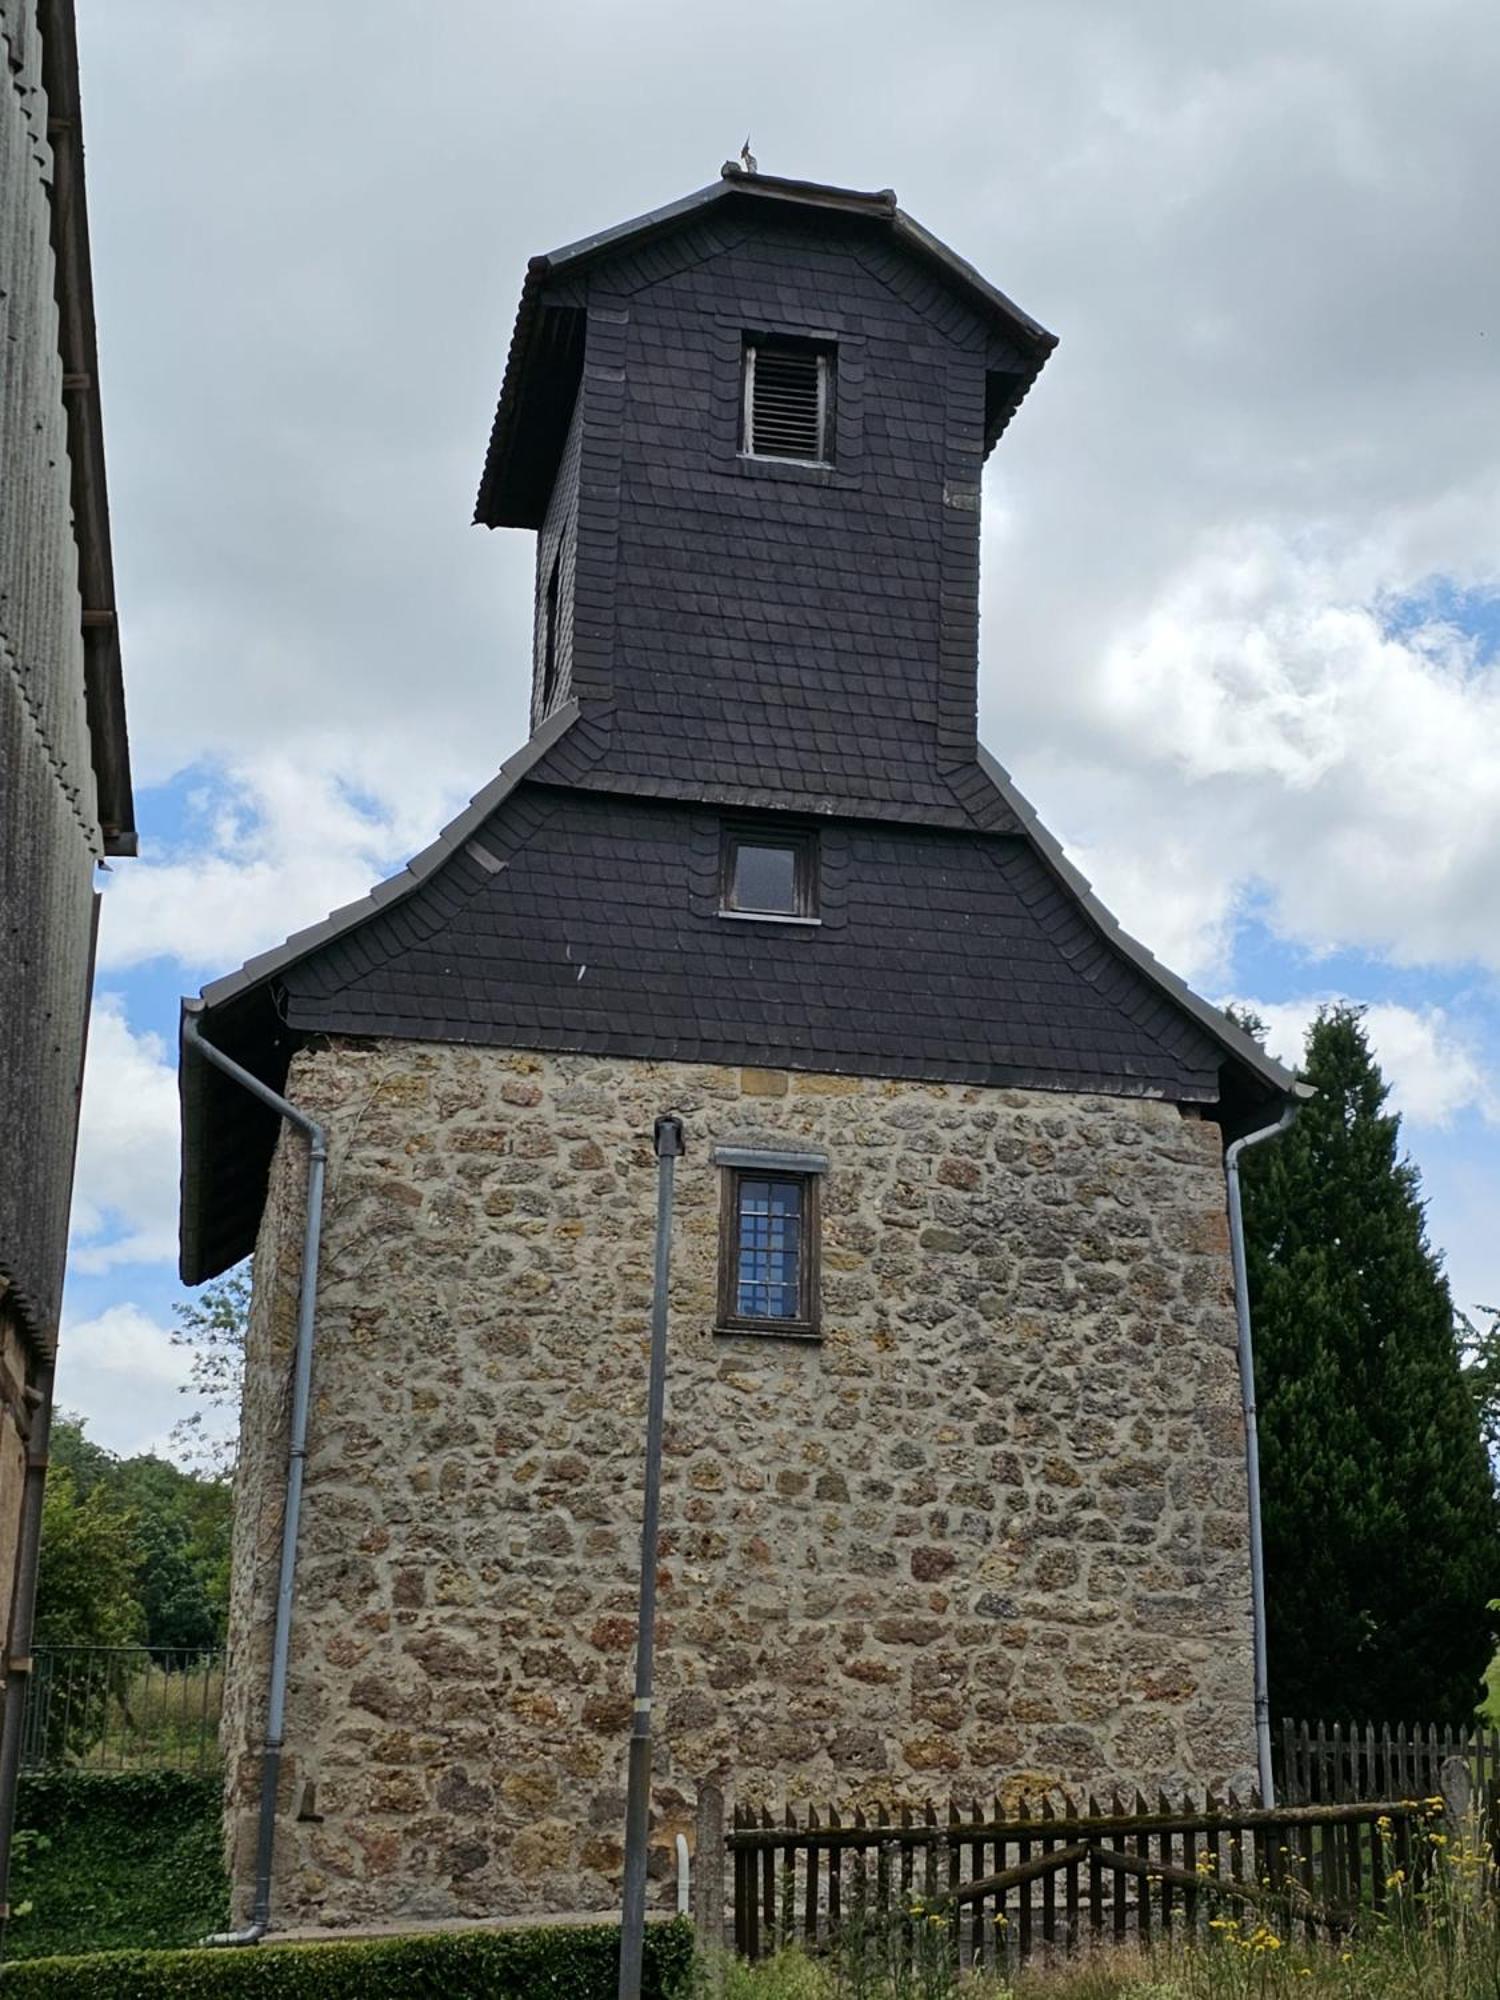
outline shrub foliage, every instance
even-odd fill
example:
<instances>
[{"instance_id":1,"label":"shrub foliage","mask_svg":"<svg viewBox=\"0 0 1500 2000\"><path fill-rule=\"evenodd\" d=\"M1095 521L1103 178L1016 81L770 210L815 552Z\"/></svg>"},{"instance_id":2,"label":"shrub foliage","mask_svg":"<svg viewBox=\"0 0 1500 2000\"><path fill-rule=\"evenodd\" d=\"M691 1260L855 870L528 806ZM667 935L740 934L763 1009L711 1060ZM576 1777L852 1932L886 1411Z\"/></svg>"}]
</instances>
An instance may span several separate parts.
<instances>
[{"instance_id":1,"label":"shrub foliage","mask_svg":"<svg viewBox=\"0 0 1500 2000\"><path fill-rule=\"evenodd\" d=\"M618 1931L613 1925L437 1934L417 1938L167 1952L135 1951L38 1960L8 1967L0 1981L6 2000L158 2000L328 2000L524 2000L614 2000L618 1974ZM692 1928L679 1921L647 1929L642 2000L685 2000L693 1988Z\"/></svg>"},{"instance_id":2,"label":"shrub foliage","mask_svg":"<svg viewBox=\"0 0 1500 2000\"><path fill-rule=\"evenodd\" d=\"M118 1774L60 1770L23 1775L18 1792L18 1828L11 1886L13 1915L6 1937L6 1955L18 1958L122 1946L183 1945L223 1926L227 1913L227 1893L220 1849L220 1785L219 1778L166 1770Z\"/></svg>"}]
</instances>

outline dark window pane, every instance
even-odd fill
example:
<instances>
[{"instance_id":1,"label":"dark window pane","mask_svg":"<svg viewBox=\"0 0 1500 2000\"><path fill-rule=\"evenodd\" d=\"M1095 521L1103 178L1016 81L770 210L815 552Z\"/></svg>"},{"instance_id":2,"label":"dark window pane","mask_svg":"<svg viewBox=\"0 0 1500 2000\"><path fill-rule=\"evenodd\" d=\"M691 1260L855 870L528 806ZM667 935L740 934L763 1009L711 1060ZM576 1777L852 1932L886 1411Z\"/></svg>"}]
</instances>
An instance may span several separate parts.
<instances>
[{"instance_id":1,"label":"dark window pane","mask_svg":"<svg viewBox=\"0 0 1500 2000\"><path fill-rule=\"evenodd\" d=\"M795 914L797 909L797 851L792 847L762 846L740 841L735 846L732 901L737 909Z\"/></svg>"},{"instance_id":2,"label":"dark window pane","mask_svg":"<svg viewBox=\"0 0 1500 2000\"><path fill-rule=\"evenodd\" d=\"M801 1182L743 1178L738 1185L738 1260L736 1276L736 1310L741 1317L792 1320L800 1317L800 1268L803 1191Z\"/></svg>"}]
</instances>

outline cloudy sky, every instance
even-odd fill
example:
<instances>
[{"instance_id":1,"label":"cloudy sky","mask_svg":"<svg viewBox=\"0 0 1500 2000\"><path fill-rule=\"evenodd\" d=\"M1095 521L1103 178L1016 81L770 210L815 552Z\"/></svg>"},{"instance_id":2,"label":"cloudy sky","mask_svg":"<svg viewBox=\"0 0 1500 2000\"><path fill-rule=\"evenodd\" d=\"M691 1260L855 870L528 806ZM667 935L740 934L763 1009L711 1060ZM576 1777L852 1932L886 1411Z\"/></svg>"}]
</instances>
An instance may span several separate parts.
<instances>
[{"instance_id":1,"label":"cloudy sky","mask_svg":"<svg viewBox=\"0 0 1500 2000\"><path fill-rule=\"evenodd\" d=\"M172 1348L176 999L398 867L523 739L530 622L530 538L467 525L526 258L704 185L749 131L766 171L898 191L902 204L1061 336L1061 346L986 474L982 730L1125 923L1208 994L1255 1002L1289 1056L1320 1000L1365 1001L1461 1304L1500 1296L1500 274L1493 138L1500 18L1492 0L1132 0L943 0L727 7L512 0L78 0L102 382L142 854L109 878L59 1393L117 1450L162 1440L182 1408Z\"/></svg>"}]
</instances>

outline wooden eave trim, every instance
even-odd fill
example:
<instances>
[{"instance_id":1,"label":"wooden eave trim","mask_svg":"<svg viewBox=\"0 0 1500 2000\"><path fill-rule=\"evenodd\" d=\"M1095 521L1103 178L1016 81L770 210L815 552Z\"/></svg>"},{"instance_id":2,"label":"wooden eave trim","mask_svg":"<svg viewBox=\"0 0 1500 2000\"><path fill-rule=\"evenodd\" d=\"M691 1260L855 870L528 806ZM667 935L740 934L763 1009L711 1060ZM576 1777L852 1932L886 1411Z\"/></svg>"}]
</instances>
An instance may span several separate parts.
<instances>
[{"instance_id":1,"label":"wooden eave trim","mask_svg":"<svg viewBox=\"0 0 1500 2000\"><path fill-rule=\"evenodd\" d=\"M104 852L112 856L135 855L137 844L113 569L98 379L97 340L88 229L75 24L72 0L38 0L43 83L48 105L47 128L53 151L50 215L67 432L85 650L85 699Z\"/></svg>"}]
</instances>

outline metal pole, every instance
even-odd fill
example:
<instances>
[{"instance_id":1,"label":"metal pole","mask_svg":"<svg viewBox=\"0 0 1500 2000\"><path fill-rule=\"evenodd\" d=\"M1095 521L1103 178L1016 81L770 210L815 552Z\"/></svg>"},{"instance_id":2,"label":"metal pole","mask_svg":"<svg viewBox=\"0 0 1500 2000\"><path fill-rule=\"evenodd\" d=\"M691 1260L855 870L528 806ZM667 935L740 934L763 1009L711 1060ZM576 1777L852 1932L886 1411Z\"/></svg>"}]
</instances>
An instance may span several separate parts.
<instances>
[{"instance_id":1,"label":"metal pole","mask_svg":"<svg viewBox=\"0 0 1500 2000\"><path fill-rule=\"evenodd\" d=\"M658 1194L652 1312L638 1636L634 1708L629 1757L618 2000L640 2000L644 1937L651 1764L651 1721L662 1439L665 1401L671 1229L675 1161L684 1151L683 1126L679 1118L669 1114L655 1120L654 1149L658 1164Z\"/></svg>"},{"instance_id":2,"label":"metal pole","mask_svg":"<svg viewBox=\"0 0 1500 2000\"><path fill-rule=\"evenodd\" d=\"M1266 1620L1266 1606L1254 1352L1250 1315L1239 1164L1241 1153L1286 1131L1296 1118L1298 1106L1290 1104L1276 1123L1240 1137L1226 1148L1225 1164L1245 1442L1250 1549L1253 1644L1253 1693L1259 1790L1264 1808L1274 1805Z\"/></svg>"}]
</instances>

